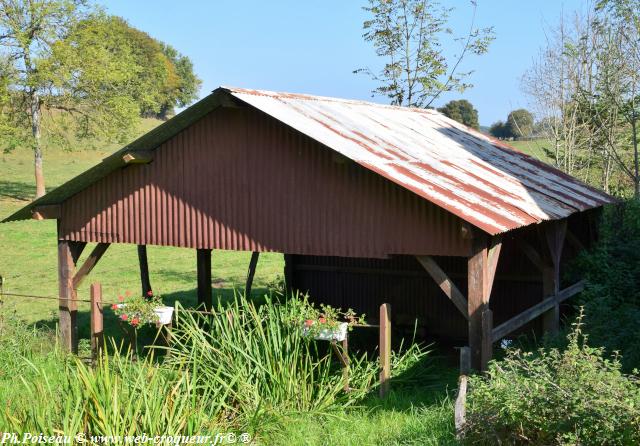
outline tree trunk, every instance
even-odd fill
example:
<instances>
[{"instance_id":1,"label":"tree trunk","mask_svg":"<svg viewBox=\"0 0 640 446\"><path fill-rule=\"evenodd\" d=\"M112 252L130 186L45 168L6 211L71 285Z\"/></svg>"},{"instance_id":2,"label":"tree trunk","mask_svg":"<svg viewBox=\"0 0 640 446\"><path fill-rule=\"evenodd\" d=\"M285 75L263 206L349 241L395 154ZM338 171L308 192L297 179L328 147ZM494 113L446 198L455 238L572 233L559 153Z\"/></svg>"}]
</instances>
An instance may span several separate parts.
<instances>
[{"instance_id":1,"label":"tree trunk","mask_svg":"<svg viewBox=\"0 0 640 446\"><path fill-rule=\"evenodd\" d=\"M635 112L635 108L632 112L632 141L633 145L634 165L634 197L636 200L640 200L640 183L638 150L637 129L637 121Z\"/></svg>"},{"instance_id":2,"label":"tree trunk","mask_svg":"<svg viewBox=\"0 0 640 446\"><path fill-rule=\"evenodd\" d=\"M45 194L45 182L43 170L43 158L41 146L41 129L40 131L41 123L40 118L41 120L40 100L37 91L32 90L30 95L32 134L33 138L34 158L34 167L36 187L36 199L39 198Z\"/></svg>"}]
</instances>

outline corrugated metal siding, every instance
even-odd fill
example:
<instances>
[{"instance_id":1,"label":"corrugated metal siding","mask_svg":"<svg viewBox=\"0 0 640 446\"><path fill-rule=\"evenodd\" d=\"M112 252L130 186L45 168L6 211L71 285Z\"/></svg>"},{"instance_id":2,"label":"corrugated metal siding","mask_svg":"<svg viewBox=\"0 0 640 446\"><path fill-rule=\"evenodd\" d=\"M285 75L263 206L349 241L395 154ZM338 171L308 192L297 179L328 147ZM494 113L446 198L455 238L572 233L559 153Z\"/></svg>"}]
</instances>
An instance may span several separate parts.
<instances>
[{"instance_id":1,"label":"corrugated metal siding","mask_svg":"<svg viewBox=\"0 0 640 446\"><path fill-rule=\"evenodd\" d=\"M614 201L612 197L554 168L453 120L434 110L386 106L366 102L296 94L232 88L227 88L233 96L270 115L373 171L458 216L470 223L493 235L541 221L566 217L573 213Z\"/></svg>"},{"instance_id":2,"label":"corrugated metal siding","mask_svg":"<svg viewBox=\"0 0 640 446\"><path fill-rule=\"evenodd\" d=\"M452 338L465 339L468 332L467 321L414 258L409 256L396 256L389 259L354 259L334 257L300 256L287 256L288 268L292 268L292 287L308 294L313 301L343 308L352 308L358 312L370 315L369 320L377 320L378 308L383 303L391 303L393 324L412 328L415 320L431 335ZM494 311L494 325L498 325L540 301L542 296L542 283L525 259L515 256L499 265L489 307ZM466 259L458 257L436 257L437 262L448 274L460 290L466 295L467 289L466 273L467 269ZM527 332L533 329L539 329L540 321L533 321L518 332Z\"/></svg>"},{"instance_id":3,"label":"corrugated metal siding","mask_svg":"<svg viewBox=\"0 0 640 446\"><path fill-rule=\"evenodd\" d=\"M247 107L218 109L164 143L154 153L154 161L146 165L133 165L117 170L68 199L62 205L60 238L91 242L112 242L255 251L272 251L299 254L363 257L383 257L394 254L467 255L470 243L459 235L463 220L353 162L259 111Z\"/></svg>"}]
</instances>

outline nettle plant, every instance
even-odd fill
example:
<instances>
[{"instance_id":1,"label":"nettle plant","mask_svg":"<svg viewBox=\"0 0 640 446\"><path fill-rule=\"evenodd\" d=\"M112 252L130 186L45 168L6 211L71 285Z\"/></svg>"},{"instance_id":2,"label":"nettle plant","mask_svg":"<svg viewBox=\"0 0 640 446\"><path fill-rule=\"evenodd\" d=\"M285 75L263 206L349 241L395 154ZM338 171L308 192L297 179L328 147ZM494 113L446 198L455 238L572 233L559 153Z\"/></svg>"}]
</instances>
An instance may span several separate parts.
<instances>
[{"instance_id":1,"label":"nettle plant","mask_svg":"<svg viewBox=\"0 0 640 446\"><path fill-rule=\"evenodd\" d=\"M160 296L156 296L150 289L144 296L133 296L131 292L127 290L124 295L118 295L119 304L113 304L111 307L120 320L129 324L134 327L144 324L153 324L159 321L159 316L154 310L159 307L163 306Z\"/></svg>"},{"instance_id":2,"label":"nettle plant","mask_svg":"<svg viewBox=\"0 0 640 446\"><path fill-rule=\"evenodd\" d=\"M295 325L304 327L305 331L308 336L315 337L321 334L322 332L338 330L343 323L347 323L349 332L353 329L353 326L365 323L365 314L359 315L352 309L343 310L339 308L335 308L329 305L321 304L317 306L310 302L305 298L293 316L291 322Z\"/></svg>"}]
</instances>

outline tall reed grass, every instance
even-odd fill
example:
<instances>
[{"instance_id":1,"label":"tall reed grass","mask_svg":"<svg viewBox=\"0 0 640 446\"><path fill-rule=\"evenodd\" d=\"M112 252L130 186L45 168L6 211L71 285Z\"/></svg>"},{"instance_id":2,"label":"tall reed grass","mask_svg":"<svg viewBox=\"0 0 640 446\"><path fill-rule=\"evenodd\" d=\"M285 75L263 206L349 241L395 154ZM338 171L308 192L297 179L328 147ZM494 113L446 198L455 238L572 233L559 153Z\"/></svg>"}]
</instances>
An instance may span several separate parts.
<instances>
[{"instance_id":1,"label":"tall reed grass","mask_svg":"<svg viewBox=\"0 0 640 446\"><path fill-rule=\"evenodd\" d=\"M301 328L291 322L306 303L303 299L291 299L281 302L268 298L260 306L238 295L230 304L220 305L209 315L196 314L177 306L176 321L170 346L162 347L164 356L156 350L142 360L132 361L128 354L115 348L92 367L52 346L53 338L50 333L26 327L12 318L0 319L0 398L5 404L0 409L0 431L122 436L145 434L193 435L233 430L261 434L297 414L328 415L358 404L375 389L378 372L377 362L369 360L366 354L351 357L350 374L351 392L344 392L341 368L325 343L320 343L303 336ZM393 356L397 370L406 371L423 362L428 352L414 344L406 352Z\"/></svg>"}]
</instances>

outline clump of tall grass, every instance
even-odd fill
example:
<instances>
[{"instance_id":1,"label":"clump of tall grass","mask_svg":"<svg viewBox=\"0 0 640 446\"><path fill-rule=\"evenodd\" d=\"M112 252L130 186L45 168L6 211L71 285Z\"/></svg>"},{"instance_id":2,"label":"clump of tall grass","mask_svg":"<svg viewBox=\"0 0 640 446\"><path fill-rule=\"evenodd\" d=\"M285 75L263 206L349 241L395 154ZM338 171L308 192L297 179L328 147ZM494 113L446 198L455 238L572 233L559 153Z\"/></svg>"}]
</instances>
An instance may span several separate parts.
<instances>
[{"instance_id":1,"label":"clump of tall grass","mask_svg":"<svg viewBox=\"0 0 640 446\"><path fill-rule=\"evenodd\" d=\"M350 359L350 392L343 392L344 383L341 371L326 342L317 342L304 335L301 326L295 323L304 305L308 305L306 300L293 298L281 303L269 297L259 306L239 295L230 305L220 305L207 316L178 309L172 344L168 351L168 361L178 367L184 367L197 377L198 388L221 387L227 390L224 408L230 418L241 416L249 419L275 413L283 415L300 412L326 412L338 406L343 407L354 404L370 391L377 378L378 367L363 356Z\"/></svg>"},{"instance_id":2,"label":"clump of tall grass","mask_svg":"<svg viewBox=\"0 0 640 446\"><path fill-rule=\"evenodd\" d=\"M303 335L302 327L292 322L307 303L304 299L293 299L280 303L268 298L259 306L239 295L231 304L218 306L211 314L203 315L177 307L175 327L164 360L152 355L135 363L127 353L114 348L92 367L56 348L53 334L14 323L0 328L0 400L7 402L0 409L0 431L120 436L146 434L192 435L227 430L247 431L260 434L301 413L315 415L336 413L357 404L375 388L379 369L376 361L369 360L366 355L351 356L349 392L344 392L342 370L325 342L316 342ZM425 350L415 345L394 357L394 365L404 373L419 366L428 354Z\"/></svg>"}]
</instances>

